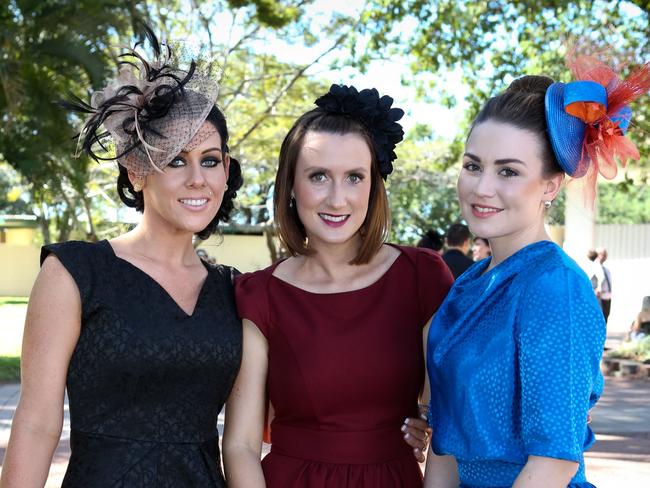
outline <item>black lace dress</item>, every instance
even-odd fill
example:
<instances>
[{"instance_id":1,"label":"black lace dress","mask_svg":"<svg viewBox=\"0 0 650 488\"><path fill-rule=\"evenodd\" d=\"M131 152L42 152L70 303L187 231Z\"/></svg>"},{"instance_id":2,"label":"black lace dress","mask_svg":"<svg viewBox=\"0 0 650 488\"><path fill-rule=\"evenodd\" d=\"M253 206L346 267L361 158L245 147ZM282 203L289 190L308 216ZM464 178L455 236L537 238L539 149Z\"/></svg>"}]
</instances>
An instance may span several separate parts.
<instances>
[{"instance_id":1,"label":"black lace dress","mask_svg":"<svg viewBox=\"0 0 650 488\"><path fill-rule=\"evenodd\" d=\"M116 256L107 240L93 244L74 241L46 246L42 249L41 262L51 253L55 254L76 281L81 297L82 323L80 336L69 365L67 380L71 425L71 458L62 486L75 488L132 487L144 488L225 487L218 442L217 417L230 391L241 361L242 333L236 311L232 283L233 268L207 265L208 273L192 315L187 315L155 280L135 266Z\"/></svg>"}]
</instances>

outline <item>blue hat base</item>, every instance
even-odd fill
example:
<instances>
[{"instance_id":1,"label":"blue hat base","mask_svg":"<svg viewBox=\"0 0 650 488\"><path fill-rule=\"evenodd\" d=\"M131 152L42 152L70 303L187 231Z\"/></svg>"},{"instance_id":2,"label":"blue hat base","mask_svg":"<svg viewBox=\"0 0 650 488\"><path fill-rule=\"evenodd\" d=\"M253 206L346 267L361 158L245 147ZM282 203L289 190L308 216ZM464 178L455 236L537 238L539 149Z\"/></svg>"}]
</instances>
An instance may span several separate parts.
<instances>
[{"instance_id":1,"label":"blue hat base","mask_svg":"<svg viewBox=\"0 0 650 488\"><path fill-rule=\"evenodd\" d=\"M582 157L582 150L585 133L585 122L569 114L565 110L564 95L566 84L557 82L548 87L545 97L545 108L548 131L553 150L562 169L569 175L573 177L581 177L587 172L587 165L583 168L579 168L579 164Z\"/></svg>"}]
</instances>

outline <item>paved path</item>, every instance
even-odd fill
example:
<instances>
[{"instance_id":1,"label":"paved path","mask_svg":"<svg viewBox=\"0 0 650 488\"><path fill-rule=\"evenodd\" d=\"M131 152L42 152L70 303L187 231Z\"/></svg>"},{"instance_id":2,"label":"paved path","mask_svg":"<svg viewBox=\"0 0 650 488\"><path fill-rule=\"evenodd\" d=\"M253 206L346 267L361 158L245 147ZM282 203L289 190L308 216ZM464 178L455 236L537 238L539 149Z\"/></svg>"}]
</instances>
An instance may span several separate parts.
<instances>
[{"instance_id":1,"label":"paved path","mask_svg":"<svg viewBox=\"0 0 650 488\"><path fill-rule=\"evenodd\" d=\"M592 427L597 435L597 442L586 455L587 473L590 481L600 488L624 486L633 487L650 487L650 381L606 378L605 393L592 412Z\"/></svg>"},{"instance_id":2,"label":"paved path","mask_svg":"<svg viewBox=\"0 0 650 488\"><path fill-rule=\"evenodd\" d=\"M640 487L650 486L650 381L615 379L608 378L604 395L592 412L592 426L599 440L594 447L586 456L587 471L590 481L599 488ZM8 440L11 420L19 395L19 384L0 384L0 461L4 456L4 450ZM64 429L61 442L55 454L48 482L47 487L59 487L66 467L69 455L69 417L66 403ZM224 415L220 415L217 428L222 432Z\"/></svg>"}]
</instances>

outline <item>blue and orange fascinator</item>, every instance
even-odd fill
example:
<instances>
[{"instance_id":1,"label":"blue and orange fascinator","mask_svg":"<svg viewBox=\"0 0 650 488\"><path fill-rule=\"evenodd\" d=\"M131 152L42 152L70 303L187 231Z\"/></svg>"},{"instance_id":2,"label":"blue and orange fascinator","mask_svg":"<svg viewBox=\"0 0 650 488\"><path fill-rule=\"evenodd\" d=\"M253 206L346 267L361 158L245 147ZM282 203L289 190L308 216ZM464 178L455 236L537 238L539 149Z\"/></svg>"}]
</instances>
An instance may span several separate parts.
<instances>
[{"instance_id":1,"label":"blue and orange fascinator","mask_svg":"<svg viewBox=\"0 0 650 488\"><path fill-rule=\"evenodd\" d=\"M573 52L568 55L567 63L577 81L566 83L556 82L548 88L545 98L546 119L553 150L562 169L570 176L578 178L586 175L591 201L595 195L596 180L599 173L606 179L613 179L617 173L617 159L623 167L629 159L638 160L640 155L634 143L625 136L630 124L632 112L627 104L650 91L650 62L634 70L626 79L621 80L615 71L593 56L577 55Z\"/></svg>"}]
</instances>

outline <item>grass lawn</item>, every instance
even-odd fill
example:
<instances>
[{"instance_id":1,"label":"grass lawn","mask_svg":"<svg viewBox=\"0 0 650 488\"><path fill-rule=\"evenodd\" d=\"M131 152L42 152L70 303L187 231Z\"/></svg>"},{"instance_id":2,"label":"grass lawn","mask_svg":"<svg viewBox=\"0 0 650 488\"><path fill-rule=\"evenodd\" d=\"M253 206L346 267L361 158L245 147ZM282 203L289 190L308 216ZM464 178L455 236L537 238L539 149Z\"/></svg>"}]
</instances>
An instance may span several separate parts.
<instances>
[{"instance_id":1,"label":"grass lawn","mask_svg":"<svg viewBox=\"0 0 650 488\"><path fill-rule=\"evenodd\" d=\"M15 382L19 381L20 377L20 357L14 357L0 356L0 383L5 382Z\"/></svg>"},{"instance_id":2,"label":"grass lawn","mask_svg":"<svg viewBox=\"0 0 650 488\"><path fill-rule=\"evenodd\" d=\"M0 382L15 381L19 381L19 374L20 354L25 316L26 312L28 297L0 297Z\"/></svg>"},{"instance_id":3,"label":"grass lawn","mask_svg":"<svg viewBox=\"0 0 650 488\"><path fill-rule=\"evenodd\" d=\"M26 305L28 302L28 297L6 297L0 296L0 308L4 305Z\"/></svg>"}]
</instances>

